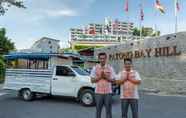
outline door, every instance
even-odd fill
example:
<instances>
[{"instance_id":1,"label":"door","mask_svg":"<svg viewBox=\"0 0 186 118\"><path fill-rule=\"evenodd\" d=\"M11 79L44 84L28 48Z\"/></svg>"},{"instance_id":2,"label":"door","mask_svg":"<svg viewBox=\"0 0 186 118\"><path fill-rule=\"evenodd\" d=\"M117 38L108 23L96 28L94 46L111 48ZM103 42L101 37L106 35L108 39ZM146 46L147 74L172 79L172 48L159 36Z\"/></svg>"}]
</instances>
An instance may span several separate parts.
<instances>
[{"instance_id":1,"label":"door","mask_svg":"<svg viewBox=\"0 0 186 118\"><path fill-rule=\"evenodd\" d=\"M76 95L75 90L76 76L74 72L73 73L72 69L66 66L56 66L55 73L53 76L52 81L52 95L70 96L74 96Z\"/></svg>"}]
</instances>

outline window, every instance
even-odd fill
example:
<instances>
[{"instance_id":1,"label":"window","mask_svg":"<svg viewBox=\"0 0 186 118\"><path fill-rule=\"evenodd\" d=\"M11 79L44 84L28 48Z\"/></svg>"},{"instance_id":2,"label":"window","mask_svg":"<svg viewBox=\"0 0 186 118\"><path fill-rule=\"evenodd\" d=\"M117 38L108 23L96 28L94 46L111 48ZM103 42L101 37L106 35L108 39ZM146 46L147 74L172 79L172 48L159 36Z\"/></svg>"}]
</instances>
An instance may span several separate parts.
<instances>
[{"instance_id":1,"label":"window","mask_svg":"<svg viewBox=\"0 0 186 118\"><path fill-rule=\"evenodd\" d=\"M82 69L76 66L72 66L73 69L80 75L85 75L86 76L87 75L88 77L89 73Z\"/></svg>"},{"instance_id":2,"label":"window","mask_svg":"<svg viewBox=\"0 0 186 118\"><path fill-rule=\"evenodd\" d=\"M75 76L74 72L69 68L64 66L56 66L56 75L59 76Z\"/></svg>"}]
</instances>

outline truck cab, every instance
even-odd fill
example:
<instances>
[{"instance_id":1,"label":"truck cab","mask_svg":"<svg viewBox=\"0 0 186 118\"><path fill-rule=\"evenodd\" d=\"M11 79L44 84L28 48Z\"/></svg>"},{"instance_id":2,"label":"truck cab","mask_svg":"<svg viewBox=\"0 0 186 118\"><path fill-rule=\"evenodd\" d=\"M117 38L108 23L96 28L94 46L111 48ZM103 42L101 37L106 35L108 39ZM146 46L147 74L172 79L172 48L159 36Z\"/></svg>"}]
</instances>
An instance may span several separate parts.
<instances>
[{"instance_id":1,"label":"truck cab","mask_svg":"<svg viewBox=\"0 0 186 118\"><path fill-rule=\"evenodd\" d=\"M71 66L65 65L67 66L62 65L60 66L56 66L53 73L51 85L52 85L51 94L53 95L70 96L78 98L83 105L90 105L94 103L94 91L95 85L91 83L91 79L88 73L84 70L77 66Z\"/></svg>"}]
</instances>

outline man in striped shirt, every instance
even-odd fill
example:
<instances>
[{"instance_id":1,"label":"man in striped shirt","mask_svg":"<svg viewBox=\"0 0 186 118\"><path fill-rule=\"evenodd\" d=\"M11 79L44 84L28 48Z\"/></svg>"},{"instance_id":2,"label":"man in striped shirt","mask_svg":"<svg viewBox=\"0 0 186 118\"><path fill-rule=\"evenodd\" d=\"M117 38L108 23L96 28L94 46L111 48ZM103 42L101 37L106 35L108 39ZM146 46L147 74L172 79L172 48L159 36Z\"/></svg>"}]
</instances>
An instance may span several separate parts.
<instances>
[{"instance_id":1,"label":"man in striped shirt","mask_svg":"<svg viewBox=\"0 0 186 118\"><path fill-rule=\"evenodd\" d=\"M113 69L110 65L107 64L107 57L106 53L100 53L99 52L98 57L100 64L98 64L94 67L93 68L91 72L91 81L96 84L95 92L96 108L96 118L101 118L101 113L103 106L105 106L106 112L106 118L112 118L112 82L114 82L115 73Z\"/></svg>"}]
</instances>

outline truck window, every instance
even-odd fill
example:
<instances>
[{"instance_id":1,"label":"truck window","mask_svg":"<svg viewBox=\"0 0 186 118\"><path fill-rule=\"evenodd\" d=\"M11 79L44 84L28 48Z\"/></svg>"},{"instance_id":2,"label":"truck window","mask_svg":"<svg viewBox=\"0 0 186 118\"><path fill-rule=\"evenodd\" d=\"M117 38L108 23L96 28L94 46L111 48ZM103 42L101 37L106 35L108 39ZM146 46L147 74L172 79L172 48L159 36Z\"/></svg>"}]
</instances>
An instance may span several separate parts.
<instances>
[{"instance_id":1,"label":"truck window","mask_svg":"<svg viewBox=\"0 0 186 118\"><path fill-rule=\"evenodd\" d=\"M88 73L84 70L79 67L75 66L71 66L73 69L74 70L79 74L81 75L88 76L90 74Z\"/></svg>"},{"instance_id":2,"label":"truck window","mask_svg":"<svg viewBox=\"0 0 186 118\"><path fill-rule=\"evenodd\" d=\"M56 66L56 76L75 76L74 72L69 68L64 66Z\"/></svg>"}]
</instances>

